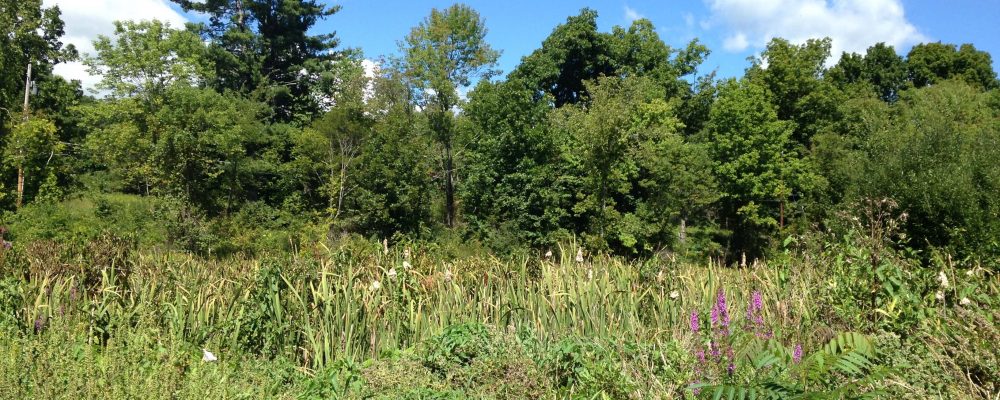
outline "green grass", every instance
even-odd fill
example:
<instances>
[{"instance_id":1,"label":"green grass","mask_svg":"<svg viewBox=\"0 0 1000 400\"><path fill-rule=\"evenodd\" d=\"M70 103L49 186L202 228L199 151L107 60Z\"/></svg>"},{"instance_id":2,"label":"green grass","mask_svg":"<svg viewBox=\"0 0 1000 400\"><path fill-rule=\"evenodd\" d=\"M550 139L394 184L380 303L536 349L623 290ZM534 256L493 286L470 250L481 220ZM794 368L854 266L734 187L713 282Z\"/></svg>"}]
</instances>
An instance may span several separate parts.
<instances>
[{"instance_id":1,"label":"green grass","mask_svg":"<svg viewBox=\"0 0 1000 400\"><path fill-rule=\"evenodd\" d=\"M998 279L994 271L953 266L947 302L936 302L933 293L912 285L913 308L922 313L914 325L884 316L898 311L892 298L872 309L865 301L851 301L845 294L852 257L841 253L799 254L745 268L657 259L637 261L587 254L583 262L575 262L576 247L571 242L557 248L552 259L527 257L503 259L484 254L446 260L423 248L393 247L386 253L378 242L356 242L332 250L321 245L292 255L206 259L188 254L152 249L136 250L127 243L107 238L92 240L82 247L47 240L45 250L22 242L0 256L3 278L0 284L0 393L9 398L668 398L689 396L698 361L693 351L703 339L689 331L689 313L699 310L704 327L719 290L726 294L733 320L742 320L751 291L758 290L764 299L763 314L779 345L818 350L839 332L861 331L881 350L870 361L893 371L892 375L865 383L860 392L884 391L887 397L915 394L919 397L984 398L998 394L997 316ZM746 360L726 384L756 385L763 377ZM854 381L848 374L835 374L809 388L833 390ZM218 355L219 362L201 362L202 347ZM969 287L976 292L971 305L957 304ZM778 378L793 382L794 368Z\"/></svg>"}]
</instances>

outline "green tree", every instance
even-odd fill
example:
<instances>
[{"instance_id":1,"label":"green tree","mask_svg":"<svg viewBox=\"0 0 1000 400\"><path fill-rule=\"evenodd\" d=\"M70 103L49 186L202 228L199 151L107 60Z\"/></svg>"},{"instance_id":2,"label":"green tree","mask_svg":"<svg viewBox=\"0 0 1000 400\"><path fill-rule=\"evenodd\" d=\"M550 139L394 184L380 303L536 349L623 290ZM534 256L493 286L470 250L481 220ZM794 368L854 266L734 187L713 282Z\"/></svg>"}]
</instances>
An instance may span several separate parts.
<instances>
[{"instance_id":1,"label":"green tree","mask_svg":"<svg viewBox=\"0 0 1000 400\"><path fill-rule=\"evenodd\" d=\"M16 207L20 208L23 203L26 181L28 177L36 174L41 175L56 153L62 151L63 145L57 138L55 125L49 120L39 116L35 116L21 121L13 126L4 151L4 159L6 163L17 169L17 190Z\"/></svg>"},{"instance_id":2,"label":"green tree","mask_svg":"<svg viewBox=\"0 0 1000 400\"><path fill-rule=\"evenodd\" d=\"M996 145L1000 137L1000 115L988 106L991 96L964 82L949 80L928 87L905 92L888 117L857 127L868 138L855 154L859 157L850 165L854 170L847 171L853 178L849 191L849 199L866 198L890 198L898 202L900 209L908 214L906 230L915 246L946 247L960 254L990 258L1000 254L997 239L1000 235L1000 225L996 216L1000 214L1000 166L1000 148Z\"/></svg>"},{"instance_id":3,"label":"green tree","mask_svg":"<svg viewBox=\"0 0 1000 400\"><path fill-rule=\"evenodd\" d=\"M31 80L39 82L52 78L52 68L55 64L75 58L76 52L72 45L64 47L61 41L64 31L64 24L58 7L42 8L42 0L0 0L0 107L7 112L0 112L0 126L9 119L13 119L21 108L29 63L31 67Z\"/></svg>"},{"instance_id":4,"label":"green tree","mask_svg":"<svg viewBox=\"0 0 1000 400\"><path fill-rule=\"evenodd\" d=\"M354 185L345 200L340 224L345 229L388 239L396 234L419 235L429 226L431 218L432 172L433 172L431 143L427 140L429 127L426 115L414 112L412 103L409 99L410 89L402 77L390 74L378 77L372 82L371 97L366 104L370 115L376 115L370 129L370 136L363 142L356 163Z\"/></svg>"},{"instance_id":5,"label":"green tree","mask_svg":"<svg viewBox=\"0 0 1000 400\"><path fill-rule=\"evenodd\" d=\"M550 95L555 107L576 103L586 97L585 82L604 76L647 76L665 88L668 96L683 96L690 91L689 84L679 78L693 73L708 54L708 49L695 40L684 49L676 50L665 44L650 21L645 19L636 20L627 28L615 26L610 33L599 32L597 26L597 12L586 7L578 15L569 17L566 22L556 27L543 42L541 47L524 58L522 62L509 76L513 79L522 80L541 94L546 93Z\"/></svg>"},{"instance_id":6,"label":"green tree","mask_svg":"<svg viewBox=\"0 0 1000 400\"><path fill-rule=\"evenodd\" d=\"M938 42L919 44L913 47L907 55L907 65L910 78L915 87L923 87L949 79L961 79L969 84L982 90L988 90L999 86L996 73L992 67L992 60L989 53L977 50L972 44L964 44L956 49L956 45Z\"/></svg>"},{"instance_id":7,"label":"green tree","mask_svg":"<svg viewBox=\"0 0 1000 400\"><path fill-rule=\"evenodd\" d=\"M509 249L517 245L552 246L556 240L569 237L572 229L570 218L572 205L571 193L577 189L570 184L576 180L565 171L566 165L562 159L561 146L567 139L565 132L550 129L548 101L536 100L534 91L521 80L510 80L496 83L482 81L469 95L469 101L463 111L469 122L470 140L464 166L465 172L461 187L463 214L471 229L476 235L495 247Z\"/></svg>"},{"instance_id":8,"label":"green tree","mask_svg":"<svg viewBox=\"0 0 1000 400\"><path fill-rule=\"evenodd\" d=\"M854 53L844 53L838 63L827 72L826 77L843 89L849 84L863 84L870 85L872 90L884 101L892 103L897 100L901 91L909 86L906 62L896 53L894 48L884 43L879 43L868 48L864 56Z\"/></svg>"},{"instance_id":9,"label":"green tree","mask_svg":"<svg viewBox=\"0 0 1000 400\"><path fill-rule=\"evenodd\" d=\"M777 117L781 120L794 122L792 139L807 149L810 145L812 136L836 119L837 106L842 100L839 93L831 83L822 79L825 69L824 64L829 55L831 43L829 38L820 40L812 39L801 45L795 45L783 39L775 38L767 46L759 58L755 59L746 74L747 78L768 90L770 102L776 106Z\"/></svg>"},{"instance_id":10,"label":"green tree","mask_svg":"<svg viewBox=\"0 0 1000 400\"><path fill-rule=\"evenodd\" d=\"M541 92L550 94L556 107L580 101L585 95L585 81L591 80L603 75L613 75L614 65L609 56L608 36L600 33L597 28L597 11L585 7L578 15L569 17L565 23L557 26L549 36L544 40L540 49L534 51L523 59L521 64L511 73L510 78L523 80Z\"/></svg>"},{"instance_id":11,"label":"green tree","mask_svg":"<svg viewBox=\"0 0 1000 400\"><path fill-rule=\"evenodd\" d=\"M328 6L314 0L209 0L205 1L173 0L185 10L206 14L210 23L198 26L203 37L212 43L212 59L217 69L211 84L220 91L230 90L253 95L253 98L268 103L274 110L273 117L278 121L305 124L320 112L324 89L333 84L329 61L339 59L340 53L333 51L339 43L334 33L310 34L317 22L340 11L340 5Z\"/></svg>"},{"instance_id":12,"label":"green tree","mask_svg":"<svg viewBox=\"0 0 1000 400\"><path fill-rule=\"evenodd\" d=\"M648 77L621 78L607 77L588 84L586 102L556 110L554 117L555 128L570 133L570 140L565 144L563 158L582 179L573 209L574 214L583 220L585 236L592 246L634 253L655 251L660 246L674 244L674 227L715 201L714 184L709 165L701 147L686 143L681 133L683 127L674 110L676 104L664 100L664 88Z\"/></svg>"},{"instance_id":13,"label":"green tree","mask_svg":"<svg viewBox=\"0 0 1000 400\"><path fill-rule=\"evenodd\" d=\"M734 231L730 250L754 253L760 251L770 236L780 227L788 209L787 204L793 195L800 196L811 183L803 161L795 153L792 138L794 124L779 119L776 108L770 103L765 89L750 80L729 80L720 85L719 96L710 113L710 119L704 139L716 164L714 169L722 194L721 202L725 228Z\"/></svg>"},{"instance_id":14,"label":"green tree","mask_svg":"<svg viewBox=\"0 0 1000 400\"><path fill-rule=\"evenodd\" d=\"M95 56L85 58L89 73L103 77L97 88L107 90L113 97L140 97L147 103L153 103L174 83L192 86L202 85L213 76L214 66L208 56L208 49L196 34L184 30L172 29L168 23L153 20L140 22L124 21L115 21L114 37L100 36L94 41Z\"/></svg>"},{"instance_id":15,"label":"green tree","mask_svg":"<svg viewBox=\"0 0 1000 400\"><path fill-rule=\"evenodd\" d=\"M435 139L442 148L443 182L445 197L445 223L450 227L456 223L455 172L453 149L455 133L454 122L454 108L460 104L458 89L469 86L474 78L491 76L499 54L484 40L487 32L484 22L476 11L465 5L457 4L443 10L433 9L430 15L409 33L404 41L400 43L406 75L412 79L420 106L428 116Z\"/></svg>"}]
</instances>

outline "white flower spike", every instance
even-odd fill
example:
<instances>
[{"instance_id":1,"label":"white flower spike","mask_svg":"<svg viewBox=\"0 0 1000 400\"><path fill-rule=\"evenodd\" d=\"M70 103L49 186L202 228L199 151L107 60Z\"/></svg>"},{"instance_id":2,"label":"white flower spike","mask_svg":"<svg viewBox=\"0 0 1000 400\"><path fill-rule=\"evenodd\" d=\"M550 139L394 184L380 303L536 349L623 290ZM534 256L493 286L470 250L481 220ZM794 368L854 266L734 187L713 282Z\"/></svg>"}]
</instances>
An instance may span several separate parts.
<instances>
[{"instance_id":1,"label":"white flower spike","mask_svg":"<svg viewBox=\"0 0 1000 400\"><path fill-rule=\"evenodd\" d=\"M214 362L218 360L216 356L211 352L206 349L203 348L203 356L202 361L205 362Z\"/></svg>"}]
</instances>

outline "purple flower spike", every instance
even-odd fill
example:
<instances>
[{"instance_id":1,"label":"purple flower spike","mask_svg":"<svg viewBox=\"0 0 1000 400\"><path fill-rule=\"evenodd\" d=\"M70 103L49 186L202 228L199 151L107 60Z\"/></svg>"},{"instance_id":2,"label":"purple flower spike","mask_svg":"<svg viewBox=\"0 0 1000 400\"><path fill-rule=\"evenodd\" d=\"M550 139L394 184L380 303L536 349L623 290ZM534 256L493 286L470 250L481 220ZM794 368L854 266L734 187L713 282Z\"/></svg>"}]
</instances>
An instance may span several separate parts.
<instances>
[{"instance_id":1,"label":"purple flower spike","mask_svg":"<svg viewBox=\"0 0 1000 400\"><path fill-rule=\"evenodd\" d=\"M697 311L692 311L690 317L690 327L691 331L695 333L698 332L699 328L699 321Z\"/></svg>"},{"instance_id":2,"label":"purple flower spike","mask_svg":"<svg viewBox=\"0 0 1000 400\"><path fill-rule=\"evenodd\" d=\"M793 354L793 362L796 363L802 362L801 361L803 353L801 344L797 344L794 349Z\"/></svg>"},{"instance_id":3,"label":"purple flower spike","mask_svg":"<svg viewBox=\"0 0 1000 400\"><path fill-rule=\"evenodd\" d=\"M733 375L735 371L735 367L734 363L730 362L727 368L728 373L729 375Z\"/></svg>"},{"instance_id":4,"label":"purple flower spike","mask_svg":"<svg viewBox=\"0 0 1000 400\"><path fill-rule=\"evenodd\" d=\"M716 325L724 328L729 326L730 321L728 311L725 293L721 288L718 294L716 303L713 307L711 315L713 325Z\"/></svg>"}]
</instances>

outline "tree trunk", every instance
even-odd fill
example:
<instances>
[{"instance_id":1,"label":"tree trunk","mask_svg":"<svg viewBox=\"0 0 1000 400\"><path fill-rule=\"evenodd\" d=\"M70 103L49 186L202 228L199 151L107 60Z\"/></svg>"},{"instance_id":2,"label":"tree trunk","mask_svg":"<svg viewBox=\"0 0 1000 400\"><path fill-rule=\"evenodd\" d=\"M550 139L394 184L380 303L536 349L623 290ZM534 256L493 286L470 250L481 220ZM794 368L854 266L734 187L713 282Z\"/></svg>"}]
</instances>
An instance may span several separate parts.
<instances>
[{"instance_id":1,"label":"tree trunk","mask_svg":"<svg viewBox=\"0 0 1000 400\"><path fill-rule=\"evenodd\" d=\"M685 244L687 235L686 232L686 219L681 217L680 224L678 237L680 245L681 244Z\"/></svg>"},{"instance_id":2,"label":"tree trunk","mask_svg":"<svg viewBox=\"0 0 1000 400\"><path fill-rule=\"evenodd\" d=\"M446 224L449 228L454 227L455 219L455 201L453 175L453 164L451 144L450 142L445 144L445 179L446 211Z\"/></svg>"},{"instance_id":3,"label":"tree trunk","mask_svg":"<svg viewBox=\"0 0 1000 400\"><path fill-rule=\"evenodd\" d=\"M26 73L24 97L23 108L23 120L26 122L29 118L29 100L31 84L32 68L32 64L30 61L27 65ZM20 209L23 203L24 183L24 156L23 152L19 152L21 162L18 166L18 174L17 191L16 208Z\"/></svg>"},{"instance_id":4,"label":"tree trunk","mask_svg":"<svg viewBox=\"0 0 1000 400\"><path fill-rule=\"evenodd\" d=\"M24 170L23 165L18 165L18 171L17 192L16 207L17 209L21 208L23 202L24 182Z\"/></svg>"}]
</instances>

